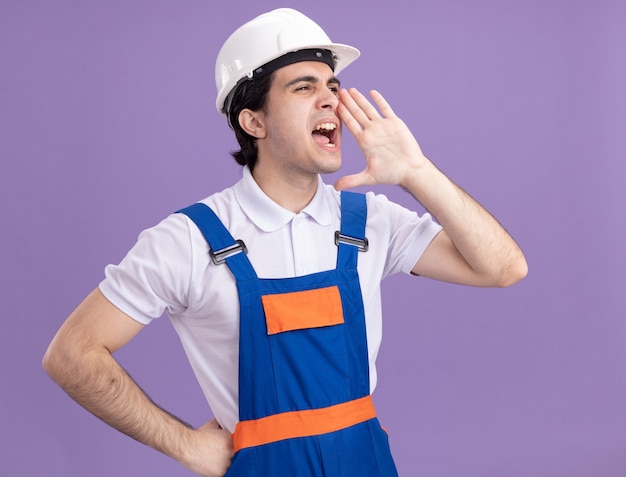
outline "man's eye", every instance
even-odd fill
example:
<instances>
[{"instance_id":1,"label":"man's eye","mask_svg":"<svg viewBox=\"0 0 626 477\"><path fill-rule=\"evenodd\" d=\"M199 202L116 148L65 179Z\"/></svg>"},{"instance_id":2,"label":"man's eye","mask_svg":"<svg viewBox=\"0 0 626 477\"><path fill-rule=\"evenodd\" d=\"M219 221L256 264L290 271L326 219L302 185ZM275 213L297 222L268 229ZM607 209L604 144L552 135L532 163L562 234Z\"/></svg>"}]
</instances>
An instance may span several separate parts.
<instances>
[{"instance_id":1,"label":"man's eye","mask_svg":"<svg viewBox=\"0 0 626 477\"><path fill-rule=\"evenodd\" d=\"M307 85L303 85L298 87L297 86L296 91L305 91L310 89L311 88Z\"/></svg>"}]
</instances>

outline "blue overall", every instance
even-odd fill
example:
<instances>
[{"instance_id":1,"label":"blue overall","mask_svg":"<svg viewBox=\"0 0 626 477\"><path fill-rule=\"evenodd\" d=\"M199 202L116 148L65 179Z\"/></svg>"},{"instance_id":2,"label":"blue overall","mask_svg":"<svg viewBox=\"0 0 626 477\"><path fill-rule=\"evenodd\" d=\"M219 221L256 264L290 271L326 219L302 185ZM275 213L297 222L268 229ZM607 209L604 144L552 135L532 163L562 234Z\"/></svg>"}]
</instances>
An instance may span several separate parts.
<instances>
[{"instance_id":1,"label":"blue overall","mask_svg":"<svg viewBox=\"0 0 626 477\"><path fill-rule=\"evenodd\" d=\"M370 401L369 369L364 309L357 269L358 246L339 239L336 269L293 278L275 279L259 279L245 253L245 244L235 240L210 208L198 203L180 211L192 219L207 239L215 263L225 262L236 279L240 305L239 371L239 422L234 434L236 452L226 477L395 477L397 473L390 451L386 432L381 428ZM364 239L367 210L364 194L343 192L341 196L341 237ZM339 307L329 311L324 307L335 300ZM353 418L346 418L352 411L343 408L356 408ZM293 301L291 297L302 297L305 301Z\"/></svg>"}]
</instances>

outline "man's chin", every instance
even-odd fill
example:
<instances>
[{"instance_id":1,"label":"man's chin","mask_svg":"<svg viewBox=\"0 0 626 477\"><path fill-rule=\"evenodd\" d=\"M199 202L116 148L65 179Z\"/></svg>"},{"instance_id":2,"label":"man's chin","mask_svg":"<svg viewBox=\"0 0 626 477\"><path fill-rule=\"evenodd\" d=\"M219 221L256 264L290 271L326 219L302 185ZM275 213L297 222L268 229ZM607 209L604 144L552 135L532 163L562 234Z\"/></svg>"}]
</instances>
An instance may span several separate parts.
<instances>
[{"instance_id":1,"label":"man's chin","mask_svg":"<svg viewBox=\"0 0 626 477\"><path fill-rule=\"evenodd\" d=\"M318 163L319 169L320 174L331 174L338 171L342 164L342 157L339 151L337 154L333 154L331 157L327 157L323 160Z\"/></svg>"},{"instance_id":2,"label":"man's chin","mask_svg":"<svg viewBox=\"0 0 626 477\"><path fill-rule=\"evenodd\" d=\"M337 164L326 164L321 167L319 173L322 174L332 174L338 171L341 167L341 160L339 160Z\"/></svg>"}]
</instances>

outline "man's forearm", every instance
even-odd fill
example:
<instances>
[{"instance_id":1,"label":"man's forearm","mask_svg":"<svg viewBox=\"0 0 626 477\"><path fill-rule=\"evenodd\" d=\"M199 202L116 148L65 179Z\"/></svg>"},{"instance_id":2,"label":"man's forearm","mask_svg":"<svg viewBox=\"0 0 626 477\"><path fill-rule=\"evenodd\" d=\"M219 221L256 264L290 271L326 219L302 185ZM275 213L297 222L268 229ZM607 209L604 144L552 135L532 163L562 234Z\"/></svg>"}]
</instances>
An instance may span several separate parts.
<instances>
[{"instance_id":1,"label":"man's forearm","mask_svg":"<svg viewBox=\"0 0 626 477\"><path fill-rule=\"evenodd\" d=\"M192 430L189 426L157 406L141 389L106 349L80 352L57 349L53 346L46 354L43 365L53 379L75 400L83 407L108 424L127 435L179 461L184 460L185 444Z\"/></svg>"},{"instance_id":2,"label":"man's forearm","mask_svg":"<svg viewBox=\"0 0 626 477\"><path fill-rule=\"evenodd\" d=\"M421 170L413 176L403 185L439 222L460 254L474 272L485 280L485 285L506 286L524 277L527 271L524 255L515 241L496 219L483 207L468 194L455 184L428 160Z\"/></svg>"},{"instance_id":3,"label":"man's forearm","mask_svg":"<svg viewBox=\"0 0 626 477\"><path fill-rule=\"evenodd\" d=\"M194 429L159 407L148 397L113 357L112 353L124 346L144 327L122 312L104 297L97 287L77 308L63 324L47 350L43 362L44 368L57 383L80 404L99 418L120 431L145 444L173 458L186 467L200 475L210 477L223 476L230 464L233 453L232 437L228 431L222 429L215 420Z\"/></svg>"}]
</instances>

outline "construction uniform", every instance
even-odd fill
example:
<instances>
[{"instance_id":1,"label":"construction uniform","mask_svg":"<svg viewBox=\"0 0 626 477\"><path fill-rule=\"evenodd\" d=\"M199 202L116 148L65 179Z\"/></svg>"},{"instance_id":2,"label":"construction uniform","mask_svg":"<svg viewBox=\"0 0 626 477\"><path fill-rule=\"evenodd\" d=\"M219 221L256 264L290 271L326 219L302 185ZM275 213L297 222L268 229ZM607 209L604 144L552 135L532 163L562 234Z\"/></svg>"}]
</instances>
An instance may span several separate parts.
<instances>
[{"instance_id":1,"label":"construction uniform","mask_svg":"<svg viewBox=\"0 0 626 477\"><path fill-rule=\"evenodd\" d=\"M367 209L364 195L344 191L341 195L341 230L336 232L337 262L335 269L306 275L279 279L259 279L246 254L246 246L255 246L234 239L209 206L199 203L180 211L196 223L209 245L213 263L229 267L236 281L240 308L239 359L239 421L234 432L235 455L227 477L259 476L338 477L394 477L397 472L390 453L387 435L378 422L370 394L369 369L364 309L357 268L358 253L367 251L365 232Z\"/></svg>"}]
</instances>

